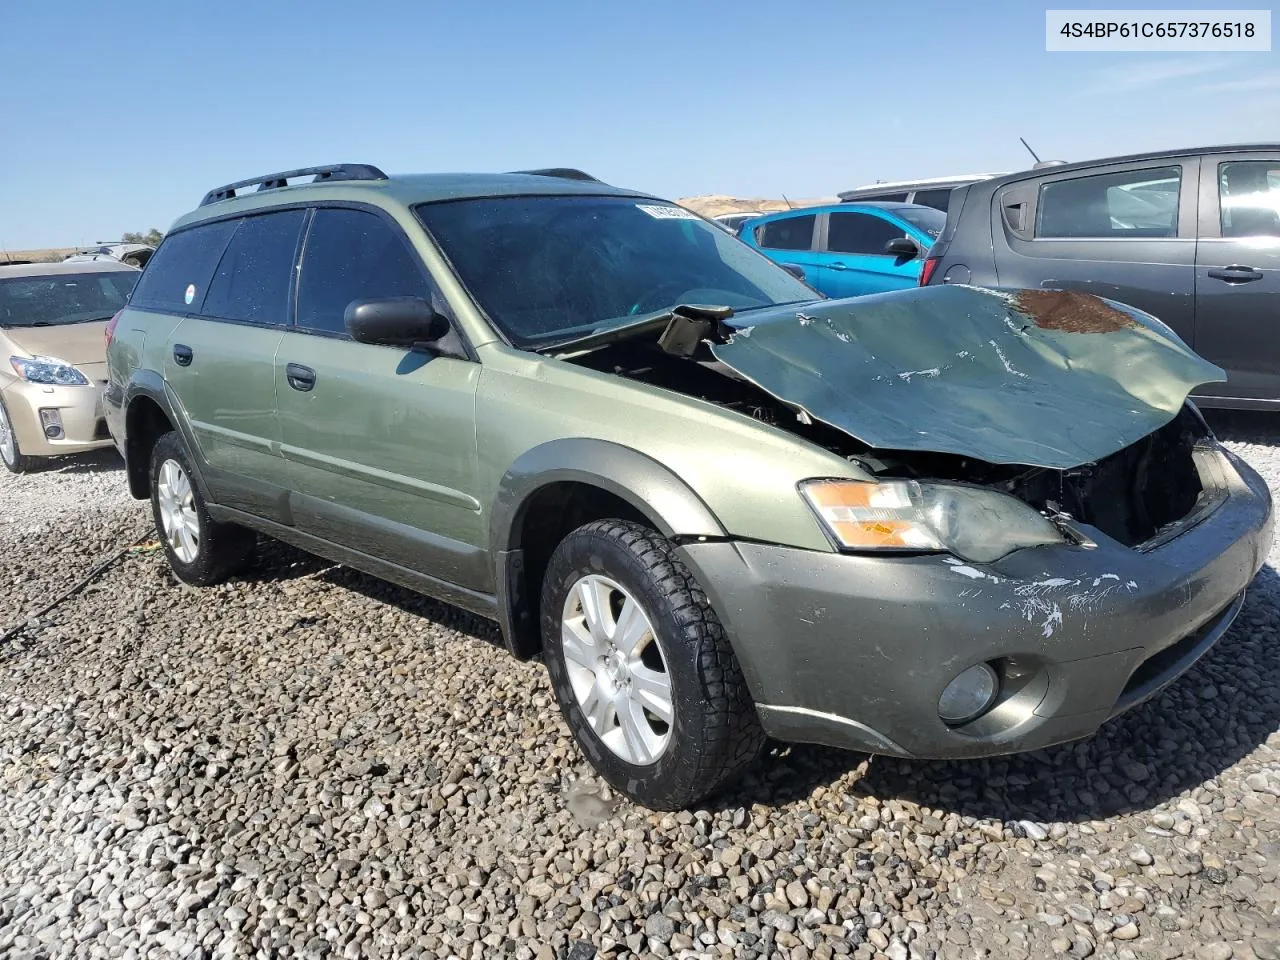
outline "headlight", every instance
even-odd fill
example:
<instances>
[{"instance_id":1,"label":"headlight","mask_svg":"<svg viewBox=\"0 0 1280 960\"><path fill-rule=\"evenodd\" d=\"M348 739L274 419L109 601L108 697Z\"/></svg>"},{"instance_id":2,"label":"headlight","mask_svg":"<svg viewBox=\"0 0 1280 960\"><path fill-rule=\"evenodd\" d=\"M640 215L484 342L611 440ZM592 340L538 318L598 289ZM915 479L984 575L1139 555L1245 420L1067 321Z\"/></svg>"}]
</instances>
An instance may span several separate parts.
<instances>
[{"instance_id":1,"label":"headlight","mask_svg":"<svg viewBox=\"0 0 1280 960\"><path fill-rule=\"evenodd\" d=\"M973 562L991 562L1018 548L1063 541L1063 537L1053 524L1023 502L991 490L951 484L895 480L880 482L815 480L803 482L800 490L836 543L848 550L949 552Z\"/></svg>"},{"instance_id":2,"label":"headlight","mask_svg":"<svg viewBox=\"0 0 1280 960\"><path fill-rule=\"evenodd\" d=\"M32 383L63 386L74 385L88 385L89 381L80 371L70 364L57 358L43 357L26 358L20 357L10 357L10 363L20 378Z\"/></svg>"}]
</instances>

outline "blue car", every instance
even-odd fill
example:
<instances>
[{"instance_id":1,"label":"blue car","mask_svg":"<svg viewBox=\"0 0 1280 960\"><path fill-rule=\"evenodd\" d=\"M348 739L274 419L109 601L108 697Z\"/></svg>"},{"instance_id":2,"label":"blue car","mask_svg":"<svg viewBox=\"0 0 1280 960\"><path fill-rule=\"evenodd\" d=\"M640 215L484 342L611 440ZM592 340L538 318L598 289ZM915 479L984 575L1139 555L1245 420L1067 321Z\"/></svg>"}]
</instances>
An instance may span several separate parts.
<instances>
[{"instance_id":1,"label":"blue car","mask_svg":"<svg viewBox=\"0 0 1280 960\"><path fill-rule=\"evenodd\" d=\"M807 283L832 298L844 298L917 286L925 254L941 232L947 215L931 207L893 202L866 202L802 208L752 219L741 225L739 237L781 265L802 270Z\"/></svg>"}]
</instances>

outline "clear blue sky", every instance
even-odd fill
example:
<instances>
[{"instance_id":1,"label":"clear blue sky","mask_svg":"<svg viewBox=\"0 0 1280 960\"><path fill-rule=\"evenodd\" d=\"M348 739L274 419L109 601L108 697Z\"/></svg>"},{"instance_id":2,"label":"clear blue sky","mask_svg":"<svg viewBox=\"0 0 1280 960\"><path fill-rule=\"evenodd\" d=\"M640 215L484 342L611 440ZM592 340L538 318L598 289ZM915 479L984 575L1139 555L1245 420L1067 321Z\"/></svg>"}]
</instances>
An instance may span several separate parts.
<instances>
[{"instance_id":1,"label":"clear blue sky","mask_svg":"<svg viewBox=\"0 0 1280 960\"><path fill-rule=\"evenodd\" d=\"M279 169L337 161L372 162L391 172L510 169L573 164L611 181L664 195L821 196L874 180L1024 167L1028 159L1016 138L1023 134L1044 158L1073 159L1208 142L1280 139L1280 62L1275 54L1045 53L1044 4L953 0L885 3L820 0L784 3L649 0L629 5L564 0L441 2L426 0L34 0L0 0L0 88L5 91L0 139L0 241L10 249L79 244L169 224L217 184Z\"/></svg>"}]
</instances>

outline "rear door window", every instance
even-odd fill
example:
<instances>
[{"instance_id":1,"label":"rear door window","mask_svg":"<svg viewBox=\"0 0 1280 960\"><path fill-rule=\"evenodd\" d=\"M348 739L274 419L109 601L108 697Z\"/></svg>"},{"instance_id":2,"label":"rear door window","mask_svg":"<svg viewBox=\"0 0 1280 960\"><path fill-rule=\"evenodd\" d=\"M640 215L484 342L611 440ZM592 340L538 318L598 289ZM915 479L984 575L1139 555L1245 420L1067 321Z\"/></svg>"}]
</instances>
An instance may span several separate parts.
<instances>
[{"instance_id":1,"label":"rear door window","mask_svg":"<svg viewBox=\"0 0 1280 960\"><path fill-rule=\"evenodd\" d=\"M756 228L756 240L761 247L773 249L796 250L812 250L816 215L810 214L773 220Z\"/></svg>"},{"instance_id":2,"label":"rear door window","mask_svg":"<svg viewBox=\"0 0 1280 960\"><path fill-rule=\"evenodd\" d=\"M299 237L306 212L302 210L284 210L245 218L241 220L220 261L201 311L202 315L212 318L267 325L286 325L289 321L289 294Z\"/></svg>"},{"instance_id":3,"label":"rear door window","mask_svg":"<svg viewBox=\"0 0 1280 960\"><path fill-rule=\"evenodd\" d=\"M1172 238L1177 236L1178 206L1181 177L1181 166L1168 166L1094 175L1043 183L1039 191L1035 236L1041 238Z\"/></svg>"},{"instance_id":4,"label":"rear door window","mask_svg":"<svg viewBox=\"0 0 1280 960\"><path fill-rule=\"evenodd\" d=\"M350 209L322 208L317 211L305 242L298 295L298 324L302 329L332 334L346 334L345 310L352 301L362 299L413 296L431 300L431 289L416 258L399 231L381 217L371 212Z\"/></svg>"},{"instance_id":5,"label":"rear door window","mask_svg":"<svg viewBox=\"0 0 1280 960\"><path fill-rule=\"evenodd\" d=\"M1221 162L1218 167L1221 231L1222 237L1280 236L1280 161L1273 160Z\"/></svg>"},{"instance_id":6,"label":"rear door window","mask_svg":"<svg viewBox=\"0 0 1280 960\"><path fill-rule=\"evenodd\" d=\"M885 247L889 241L907 235L903 228L887 220L869 214L853 212L830 212L826 250L833 252L869 255L887 255Z\"/></svg>"},{"instance_id":7,"label":"rear door window","mask_svg":"<svg viewBox=\"0 0 1280 960\"><path fill-rule=\"evenodd\" d=\"M138 308L181 314L196 312L205 296L211 279L237 223L232 220L203 224L168 234L149 260L132 293L130 304Z\"/></svg>"}]
</instances>

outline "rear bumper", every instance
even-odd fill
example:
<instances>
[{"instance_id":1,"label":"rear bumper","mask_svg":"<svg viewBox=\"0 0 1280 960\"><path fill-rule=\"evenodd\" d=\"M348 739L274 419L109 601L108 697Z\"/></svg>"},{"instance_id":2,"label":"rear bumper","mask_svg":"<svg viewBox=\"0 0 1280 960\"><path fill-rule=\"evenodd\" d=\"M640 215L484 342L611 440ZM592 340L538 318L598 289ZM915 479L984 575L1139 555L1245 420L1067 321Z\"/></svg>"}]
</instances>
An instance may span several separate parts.
<instances>
[{"instance_id":1,"label":"rear bumper","mask_svg":"<svg viewBox=\"0 0 1280 960\"><path fill-rule=\"evenodd\" d=\"M101 399L103 391L100 384L76 386L52 386L16 381L3 389L3 400L21 451L31 456L55 456L82 452L113 445L103 415ZM55 411L62 427L62 436L55 438L47 438L40 416L40 410Z\"/></svg>"},{"instance_id":2,"label":"rear bumper","mask_svg":"<svg viewBox=\"0 0 1280 960\"><path fill-rule=\"evenodd\" d=\"M1216 452L1215 505L1196 522L1147 550L1129 549L1097 533L1095 550L1066 545L1020 550L994 564L979 566L940 556L892 558L819 553L745 542L689 544L682 550L727 627L768 732L774 737L907 757L956 758L1018 752L1089 736L1101 723L1160 691L1201 657L1228 628L1272 543L1274 520L1269 492L1257 473L1225 452ZM961 671L981 661L994 663L1003 680L997 706L969 724L950 728L939 719L937 705L942 689Z\"/></svg>"}]
</instances>

